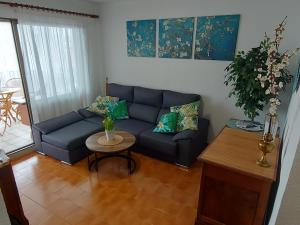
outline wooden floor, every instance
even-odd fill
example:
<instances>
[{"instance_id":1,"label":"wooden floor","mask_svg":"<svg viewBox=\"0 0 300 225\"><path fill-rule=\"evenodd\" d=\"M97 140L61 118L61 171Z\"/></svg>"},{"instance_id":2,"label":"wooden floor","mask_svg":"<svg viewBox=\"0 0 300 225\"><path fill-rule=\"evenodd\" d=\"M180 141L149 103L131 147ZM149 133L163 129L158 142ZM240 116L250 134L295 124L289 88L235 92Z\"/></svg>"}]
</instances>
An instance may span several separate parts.
<instances>
[{"instance_id":1,"label":"wooden floor","mask_svg":"<svg viewBox=\"0 0 300 225\"><path fill-rule=\"evenodd\" d=\"M194 225L198 198L201 168L199 162L195 163L192 169L188 170L181 169L180 167L157 160L138 154L133 154L139 166L136 172L129 177L126 163L121 159L106 159L99 164L99 172L89 172L87 168L87 160L83 160L72 166L65 165L49 157L33 153L13 162L13 168L25 214L29 221L33 225L126 225Z\"/></svg>"}]
</instances>

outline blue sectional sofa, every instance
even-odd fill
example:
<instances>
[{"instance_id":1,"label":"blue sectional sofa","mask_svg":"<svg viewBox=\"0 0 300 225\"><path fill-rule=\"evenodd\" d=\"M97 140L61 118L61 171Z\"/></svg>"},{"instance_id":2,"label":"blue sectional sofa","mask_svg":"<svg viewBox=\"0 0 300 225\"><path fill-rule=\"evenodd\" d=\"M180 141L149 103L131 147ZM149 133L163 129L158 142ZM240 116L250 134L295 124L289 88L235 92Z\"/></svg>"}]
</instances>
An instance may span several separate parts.
<instances>
[{"instance_id":1,"label":"blue sectional sofa","mask_svg":"<svg viewBox=\"0 0 300 225\"><path fill-rule=\"evenodd\" d=\"M158 90L140 87L123 85L112 83L108 85L108 95L118 97L127 101L129 114L129 119L115 121L115 128L119 130L127 131L135 135L137 140L134 150L141 153L186 167L190 167L197 157L207 145L207 140L209 121L199 116L198 131L187 130L174 134L163 134L151 132L154 128L159 120L160 116L168 112L170 107L189 103L200 100L200 96L195 94L187 94L165 90ZM69 164L73 164L90 154L85 145L86 138L92 134L103 130L102 117L91 112L85 109L80 109L55 118L33 125L33 134L36 151L50 156Z\"/></svg>"}]
</instances>

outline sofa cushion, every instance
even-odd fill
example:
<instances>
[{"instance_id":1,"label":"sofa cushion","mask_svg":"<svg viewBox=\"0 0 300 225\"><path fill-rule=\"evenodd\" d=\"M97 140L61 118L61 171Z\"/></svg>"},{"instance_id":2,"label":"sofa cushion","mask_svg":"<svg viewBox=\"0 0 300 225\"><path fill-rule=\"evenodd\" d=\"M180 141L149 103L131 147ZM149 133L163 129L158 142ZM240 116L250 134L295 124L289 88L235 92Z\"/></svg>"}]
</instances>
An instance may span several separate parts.
<instances>
[{"instance_id":1,"label":"sofa cushion","mask_svg":"<svg viewBox=\"0 0 300 225\"><path fill-rule=\"evenodd\" d=\"M122 85L113 83L109 83L111 84L108 84L108 91L107 95L118 97L121 99L131 102L133 102L133 87L131 86Z\"/></svg>"},{"instance_id":2,"label":"sofa cushion","mask_svg":"<svg viewBox=\"0 0 300 225\"><path fill-rule=\"evenodd\" d=\"M150 123L144 122L139 120L131 119L128 119L124 120L119 120L115 122L115 128L116 130L120 130L129 132L134 135L138 138L141 132L151 128L153 129L154 127L154 125Z\"/></svg>"},{"instance_id":3,"label":"sofa cushion","mask_svg":"<svg viewBox=\"0 0 300 225\"><path fill-rule=\"evenodd\" d=\"M162 104L162 91L160 90L151 89L147 88L139 87L134 87L134 103L142 104L156 107L160 108Z\"/></svg>"},{"instance_id":4,"label":"sofa cushion","mask_svg":"<svg viewBox=\"0 0 300 225\"><path fill-rule=\"evenodd\" d=\"M85 118L89 118L97 115L97 114L88 110L87 111L88 107L85 108L82 108L78 110L78 112L81 116Z\"/></svg>"},{"instance_id":5,"label":"sofa cushion","mask_svg":"<svg viewBox=\"0 0 300 225\"><path fill-rule=\"evenodd\" d=\"M171 139L175 136L172 134L168 134L154 133L151 128L151 130L147 130L141 133L139 139L139 143L141 146L154 151L160 152L167 155L172 155L172 156L176 155L177 147L177 143Z\"/></svg>"},{"instance_id":6,"label":"sofa cushion","mask_svg":"<svg viewBox=\"0 0 300 225\"><path fill-rule=\"evenodd\" d=\"M72 111L72 112L64 114L64 115L47 120L34 125L36 128L44 134L46 134L64 127L76 122L80 121L84 119L79 113Z\"/></svg>"},{"instance_id":7,"label":"sofa cushion","mask_svg":"<svg viewBox=\"0 0 300 225\"><path fill-rule=\"evenodd\" d=\"M186 104L200 100L200 95L194 94L187 94L171 91L165 90L167 91L163 91L163 108L168 108L172 106L176 106Z\"/></svg>"},{"instance_id":8,"label":"sofa cushion","mask_svg":"<svg viewBox=\"0 0 300 225\"><path fill-rule=\"evenodd\" d=\"M132 118L144 121L155 124L159 110L160 109L152 106L137 104L134 103L130 106L129 111L129 116Z\"/></svg>"},{"instance_id":9,"label":"sofa cushion","mask_svg":"<svg viewBox=\"0 0 300 225\"><path fill-rule=\"evenodd\" d=\"M43 134L42 137L42 141L56 146L62 148L70 150L70 151L76 148L85 144L85 139L86 141L87 137L93 134L102 130L100 125L94 123L88 122L83 120L69 125L64 127L60 129L47 134Z\"/></svg>"},{"instance_id":10,"label":"sofa cushion","mask_svg":"<svg viewBox=\"0 0 300 225\"><path fill-rule=\"evenodd\" d=\"M100 129L104 129L102 122L104 119L104 117L96 115L97 116L90 117L85 119L85 121L97 124L102 128Z\"/></svg>"}]
</instances>

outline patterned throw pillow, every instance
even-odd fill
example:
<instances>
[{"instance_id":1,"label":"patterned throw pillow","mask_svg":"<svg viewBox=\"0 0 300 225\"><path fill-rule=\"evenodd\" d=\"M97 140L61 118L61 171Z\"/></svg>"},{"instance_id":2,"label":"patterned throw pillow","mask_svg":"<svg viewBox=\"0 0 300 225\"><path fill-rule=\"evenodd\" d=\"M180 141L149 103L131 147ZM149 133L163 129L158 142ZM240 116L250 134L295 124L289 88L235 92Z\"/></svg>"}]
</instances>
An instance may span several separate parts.
<instances>
[{"instance_id":1,"label":"patterned throw pillow","mask_svg":"<svg viewBox=\"0 0 300 225\"><path fill-rule=\"evenodd\" d=\"M163 114L161 117L159 122L156 127L153 131L153 132L162 133L172 133L176 132L177 126L177 113L175 112L169 112L171 113Z\"/></svg>"},{"instance_id":2,"label":"patterned throw pillow","mask_svg":"<svg viewBox=\"0 0 300 225\"><path fill-rule=\"evenodd\" d=\"M115 120L122 119L127 119L129 118L128 114L128 110L126 101L124 100L120 100L122 101L115 102L111 102L107 104L108 109L108 113L111 117L111 118Z\"/></svg>"},{"instance_id":3,"label":"patterned throw pillow","mask_svg":"<svg viewBox=\"0 0 300 225\"><path fill-rule=\"evenodd\" d=\"M170 107L170 111L172 112L176 112L178 113L177 126L177 131L179 132L187 129L196 130L198 129L198 120L200 105L200 101L197 101L195 102L179 106L176 106Z\"/></svg>"},{"instance_id":4,"label":"patterned throw pillow","mask_svg":"<svg viewBox=\"0 0 300 225\"><path fill-rule=\"evenodd\" d=\"M118 97L104 96L98 96L94 102L89 106L87 110L88 110L95 113L100 115L104 115L104 114L108 113L108 109L107 104L111 102L118 102L119 100L119 98Z\"/></svg>"}]
</instances>

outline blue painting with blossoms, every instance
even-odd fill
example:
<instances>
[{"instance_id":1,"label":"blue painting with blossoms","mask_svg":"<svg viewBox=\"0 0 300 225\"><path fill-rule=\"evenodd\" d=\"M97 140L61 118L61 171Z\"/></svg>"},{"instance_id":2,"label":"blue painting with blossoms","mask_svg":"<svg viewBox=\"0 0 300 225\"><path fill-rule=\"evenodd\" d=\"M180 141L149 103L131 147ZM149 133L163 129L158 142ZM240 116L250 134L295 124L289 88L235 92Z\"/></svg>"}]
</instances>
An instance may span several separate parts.
<instances>
[{"instance_id":1,"label":"blue painting with blossoms","mask_svg":"<svg viewBox=\"0 0 300 225\"><path fill-rule=\"evenodd\" d=\"M191 17L186 18L162 19L159 20L159 54L158 52L160 58L172 58L191 59L192 57L193 34L194 28L194 22L195 18Z\"/></svg>"},{"instance_id":2,"label":"blue painting with blossoms","mask_svg":"<svg viewBox=\"0 0 300 225\"><path fill-rule=\"evenodd\" d=\"M213 60L220 60L229 61L233 60L235 54L239 25L240 15L226 15L222 16L215 16L197 17L197 26L195 43L194 59Z\"/></svg>"},{"instance_id":3,"label":"blue painting with blossoms","mask_svg":"<svg viewBox=\"0 0 300 225\"><path fill-rule=\"evenodd\" d=\"M156 20L137 20L133 21L127 21L127 52L128 56L137 57L155 57L156 55Z\"/></svg>"}]
</instances>

